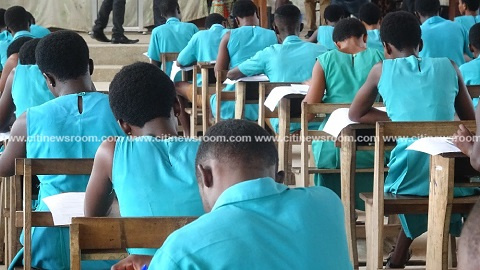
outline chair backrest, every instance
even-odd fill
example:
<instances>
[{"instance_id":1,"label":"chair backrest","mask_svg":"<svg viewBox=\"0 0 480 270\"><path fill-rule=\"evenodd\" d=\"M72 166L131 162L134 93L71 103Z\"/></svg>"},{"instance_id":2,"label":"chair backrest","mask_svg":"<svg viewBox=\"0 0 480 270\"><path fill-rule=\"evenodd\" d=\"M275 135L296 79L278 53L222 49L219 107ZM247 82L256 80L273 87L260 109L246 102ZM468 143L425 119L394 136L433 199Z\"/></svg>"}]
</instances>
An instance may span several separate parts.
<instances>
[{"instance_id":1,"label":"chair backrest","mask_svg":"<svg viewBox=\"0 0 480 270\"><path fill-rule=\"evenodd\" d=\"M96 259L103 259L100 257L91 256L88 254L96 254L102 251L125 253L125 248L159 248L170 234L176 230L195 220L197 217L157 217L153 218L73 218L70 227L70 244L71 270L79 270L81 260Z\"/></svg>"},{"instance_id":2,"label":"chair backrest","mask_svg":"<svg viewBox=\"0 0 480 270\"><path fill-rule=\"evenodd\" d=\"M222 91L225 86L224 81L226 80L227 76L228 70L221 70L215 72L216 76L216 106L215 123L218 123L221 119L220 120L221 114L221 102L226 100L230 100L231 101L235 100L235 92L231 91Z\"/></svg>"},{"instance_id":3,"label":"chair backrest","mask_svg":"<svg viewBox=\"0 0 480 270\"><path fill-rule=\"evenodd\" d=\"M198 115L201 106L202 117L201 120L202 121L201 125L202 127L201 131L202 131L204 135L209 126L210 116L210 106L209 102L211 94L215 93L216 81L214 70L215 64L208 62L198 62L194 67L194 74L201 74L202 80L202 86L199 93L198 89L195 76L194 75L193 88L192 104L191 127L192 131L194 131L190 133L195 135L198 130L195 126L199 125L198 120ZM201 104L197 104L199 99L197 98L200 93Z\"/></svg>"},{"instance_id":4,"label":"chair backrest","mask_svg":"<svg viewBox=\"0 0 480 270\"><path fill-rule=\"evenodd\" d=\"M258 124L263 127L265 126L265 120L268 118L278 118L278 108L274 108L276 109L274 111L266 110L264 104L267 96L271 93L274 88L282 86L289 86L293 83L284 82L282 83L262 82L259 85L259 93L258 102L259 106L258 115Z\"/></svg>"},{"instance_id":5,"label":"chair backrest","mask_svg":"<svg viewBox=\"0 0 480 270\"><path fill-rule=\"evenodd\" d=\"M166 72L166 63L168 62L172 62L177 60L179 53L180 52L173 52L169 53L162 53L160 54L161 68L162 71ZM170 74L166 74L169 76L170 76Z\"/></svg>"},{"instance_id":6,"label":"chair backrest","mask_svg":"<svg viewBox=\"0 0 480 270\"><path fill-rule=\"evenodd\" d=\"M480 85L471 85L467 86L467 89L471 97L472 98L476 98L480 97Z\"/></svg>"},{"instance_id":7,"label":"chair backrest","mask_svg":"<svg viewBox=\"0 0 480 270\"><path fill-rule=\"evenodd\" d=\"M47 227L54 226L51 213L33 212L32 209L32 177L35 175L86 175L90 174L93 166L93 159L16 159L15 172L16 177L21 177L22 175L24 179L23 188L23 212L17 212L17 225L23 224L24 231L24 235L30 236L32 227ZM24 242L24 269L31 269L31 237L25 237ZM23 218L23 222L19 221Z\"/></svg>"}]
</instances>

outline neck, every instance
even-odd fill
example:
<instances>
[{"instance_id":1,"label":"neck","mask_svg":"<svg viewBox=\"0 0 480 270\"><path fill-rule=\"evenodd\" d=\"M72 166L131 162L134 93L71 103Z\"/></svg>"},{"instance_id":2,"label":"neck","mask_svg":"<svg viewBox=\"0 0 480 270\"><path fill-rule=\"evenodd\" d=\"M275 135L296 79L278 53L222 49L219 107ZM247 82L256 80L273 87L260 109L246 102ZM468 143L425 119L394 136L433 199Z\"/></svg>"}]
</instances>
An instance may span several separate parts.
<instances>
[{"instance_id":1,"label":"neck","mask_svg":"<svg viewBox=\"0 0 480 270\"><path fill-rule=\"evenodd\" d=\"M422 24L427 20L433 17L438 16L438 14L431 16L424 16L420 15L420 19L419 17L421 24Z\"/></svg>"},{"instance_id":2,"label":"neck","mask_svg":"<svg viewBox=\"0 0 480 270\"><path fill-rule=\"evenodd\" d=\"M239 26L258 26L259 24L258 19L254 16L248 16L250 17L239 18Z\"/></svg>"},{"instance_id":3,"label":"neck","mask_svg":"<svg viewBox=\"0 0 480 270\"><path fill-rule=\"evenodd\" d=\"M58 96L62 96L70 94L75 94L83 92L92 92L96 91L91 80L90 75L86 76L83 76L77 79L68 80L64 82L61 82L57 80L57 84L55 88L58 95Z\"/></svg>"},{"instance_id":4,"label":"neck","mask_svg":"<svg viewBox=\"0 0 480 270\"><path fill-rule=\"evenodd\" d=\"M477 11L465 10L465 15L468 16L477 16Z\"/></svg>"},{"instance_id":5,"label":"neck","mask_svg":"<svg viewBox=\"0 0 480 270\"><path fill-rule=\"evenodd\" d=\"M478 58L480 55L480 51L475 49L474 48L473 54L474 58Z\"/></svg>"},{"instance_id":6,"label":"neck","mask_svg":"<svg viewBox=\"0 0 480 270\"><path fill-rule=\"evenodd\" d=\"M170 14L172 15L167 15L166 18L167 20L171 18L177 18L178 20L178 16L175 14Z\"/></svg>"},{"instance_id":7,"label":"neck","mask_svg":"<svg viewBox=\"0 0 480 270\"><path fill-rule=\"evenodd\" d=\"M418 50L414 49L405 49L401 51L397 51L393 53L392 54L392 58L403 58L407 57L412 56L418 57Z\"/></svg>"},{"instance_id":8,"label":"neck","mask_svg":"<svg viewBox=\"0 0 480 270\"><path fill-rule=\"evenodd\" d=\"M366 48L366 44L363 40L362 38L350 38L346 40L338 43L337 43L339 47L338 49L342 52L350 54L356 54L365 50Z\"/></svg>"},{"instance_id":9,"label":"neck","mask_svg":"<svg viewBox=\"0 0 480 270\"><path fill-rule=\"evenodd\" d=\"M367 31L368 30L373 30L380 29L380 25L379 23L375 24L369 25L365 23L363 23Z\"/></svg>"},{"instance_id":10,"label":"neck","mask_svg":"<svg viewBox=\"0 0 480 270\"><path fill-rule=\"evenodd\" d=\"M142 128L138 128L132 129L132 135L136 137L139 136L153 136L157 137L172 136L178 136L176 129L172 124L171 118L158 117L158 118L153 119L146 123Z\"/></svg>"},{"instance_id":11,"label":"neck","mask_svg":"<svg viewBox=\"0 0 480 270\"><path fill-rule=\"evenodd\" d=\"M333 22L327 21L327 25L329 26L333 26L333 28L336 24L336 22Z\"/></svg>"},{"instance_id":12,"label":"neck","mask_svg":"<svg viewBox=\"0 0 480 270\"><path fill-rule=\"evenodd\" d=\"M293 33L287 32L282 32L279 34L279 38L282 43L283 43L284 40L289 36L297 36L300 34L297 32Z\"/></svg>"}]
</instances>

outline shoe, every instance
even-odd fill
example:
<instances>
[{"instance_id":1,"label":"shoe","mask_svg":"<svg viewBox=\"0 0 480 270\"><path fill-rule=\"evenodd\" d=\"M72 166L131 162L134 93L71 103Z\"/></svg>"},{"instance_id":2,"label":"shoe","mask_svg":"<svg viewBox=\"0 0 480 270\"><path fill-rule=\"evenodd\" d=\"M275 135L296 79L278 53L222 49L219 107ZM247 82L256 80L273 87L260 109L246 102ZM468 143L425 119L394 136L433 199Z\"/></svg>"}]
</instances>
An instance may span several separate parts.
<instances>
[{"instance_id":1,"label":"shoe","mask_svg":"<svg viewBox=\"0 0 480 270\"><path fill-rule=\"evenodd\" d=\"M314 31L308 31L306 35L305 34L305 38L307 38L307 39L311 37L313 35Z\"/></svg>"},{"instance_id":2,"label":"shoe","mask_svg":"<svg viewBox=\"0 0 480 270\"><path fill-rule=\"evenodd\" d=\"M111 40L107 38L103 32L104 31L92 31L91 36L94 39L101 42L111 42Z\"/></svg>"},{"instance_id":3,"label":"shoe","mask_svg":"<svg viewBox=\"0 0 480 270\"><path fill-rule=\"evenodd\" d=\"M117 37L112 37L112 38L111 42L114 44L133 44L139 42L139 40L138 39L132 40L128 39L125 35Z\"/></svg>"}]
</instances>

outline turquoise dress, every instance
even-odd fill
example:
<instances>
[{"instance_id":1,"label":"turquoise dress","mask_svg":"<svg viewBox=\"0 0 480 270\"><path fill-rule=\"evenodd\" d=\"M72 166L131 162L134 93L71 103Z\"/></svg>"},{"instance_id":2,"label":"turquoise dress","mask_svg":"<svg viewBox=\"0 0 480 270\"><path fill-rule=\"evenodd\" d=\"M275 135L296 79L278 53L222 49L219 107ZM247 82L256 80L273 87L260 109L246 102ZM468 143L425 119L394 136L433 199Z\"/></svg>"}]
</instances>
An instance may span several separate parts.
<instances>
[{"instance_id":1,"label":"turquoise dress","mask_svg":"<svg viewBox=\"0 0 480 270\"><path fill-rule=\"evenodd\" d=\"M367 30L367 47L369 48L376 49L383 53L384 50L380 35L380 31L379 29L376 29L372 30Z\"/></svg>"},{"instance_id":2,"label":"turquoise dress","mask_svg":"<svg viewBox=\"0 0 480 270\"><path fill-rule=\"evenodd\" d=\"M318 57L318 61L321 65L324 71L326 80L326 92L322 102L327 103L348 103L352 102L357 92L364 83L372 67L377 63L382 60L383 56L377 49L367 49L355 55L347 54L337 50L330 51ZM333 141L313 141L312 145L312 149L317 168L331 169L340 168L340 150L335 146ZM357 173L355 183L356 187L356 209L364 209L364 203L358 196L359 192L372 192L373 173ZM315 174L315 184L328 187L333 190L340 196L341 187L340 184L340 174ZM372 151L357 152L356 164L357 168L373 168L374 155ZM327 117L320 126L318 130L322 130L328 119Z\"/></svg>"},{"instance_id":3,"label":"turquoise dress","mask_svg":"<svg viewBox=\"0 0 480 270\"><path fill-rule=\"evenodd\" d=\"M469 33L470 29L474 24L479 23L480 23L480 15L474 16L464 15L466 16L459 16L454 18L454 21L460 24L464 30L465 35L465 39L469 42ZM473 57L473 55L471 51L469 49L467 53L472 59Z\"/></svg>"},{"instance_id":4,"label":"turquoise dress","mask_svg":"<svg viewBox=\"0 0 480 270\"><path fill-rule=\"evenodd\" d=\"M326 47L329 50L336 50L337 48L333 40L333 34L334 28L335 27L331 26L326 25L328 26L320 26L317 31L317 42L322 45Z\"/></svg>"},{"instance_id":5,"label":"turquoise dress","mask_svg":"<svg viewBox=\"0 0 480 270\"><path fill-rule=\"evenodd\" d=\"M11 92L13 101L15 105L15 116L17 118L29 108L40 105L55 98L47 86L46 81L37 65L24 65L18 64L15 69L15 75L13 80Z\"/></svg>"},{"instance_id":6,"label":"turquoise dress","mask_svg":"<svg viewBox=\"0 0 480 270\"><path fill-rule=\"evenodd\" d=\"M30 30L31 34L37 38L42 38L46 36L51 33L48 29L42 26L33 24L30 26Z\"/></svg>"},{"instance_id":7,"label":"turquoise dress","mask_svg":"<svg viewBox=\"0 0 480 270\"><path fill-rule=\"evenodd\" d=\"M272 178L259 178L238 183L226 189L216 201L211 212L204 215L195 221L172 233L154 256L148 269L153 270L177 269L240 270L252 269L299 270L313 269L324 270L352 270L352 265L348 253L342 204L339 198L330 190L320 187L298 188L291 189L284 185L276 183Z\"/></svg>"},{"instance_id":8,"label":"turquoise dress","mask_svg":"<svg viewBox=\"0 0 480 270\"><path fill-rule=\"evenodd\" d=\"M448 58L427 58L419 59L414 56L383 61L382 74L378 84L378 89L386 107L389 118L393 121L450 121L454 120L455 109L454 105L458 90L458 80L456 72ZM397 146L391 152L388 175L385 180L385 192L402 195L429 196L429 155L421 152L404 150L414 141L407 139L397 141ZM427 215L399 215L404 230L407 236L412 239L416 238L427 230ZM452 215L451 231L455 236L460 232L461 222L459 215ZM454 196L468 196L474 194L475 189L455 188Z\"/></svg>"},{"instance_id":9,"label":"turquoise dress","mask_svg":"<svg viewBox=\"0 0 480 270\"><path fill-rule=\"evenodd\" d=\"M195 174L195 159L199 141L187 141L174 138L163 140L148 136L133 139L125 137L118 139L116 143L112 168L112 184L118 199L120 213L122 217L147 217L170 216L201 216L204 212L197 181ZM129 254L154 255L157 249L129 249Z\"/></svg>"},{"instance_id":10,"label":"turquoise dress","mask_svg":"<svg viewBox=\"0 0 480 270\"><path fill-rule=\"evenodd\" d=\"M230 58L230 64L229 69L232 69L256 54L258 52L271 45L279 43L278 42L276 35L274 31L255 26L242 26L242 27L230 30L230 37L227 46ZM227 101L221 103L221 110L220 114L222 119L230 119L234 118L234 113L235 101ZM258 119L258 105L254 104L247 104L245 107L245 118L254 121ZM216 93L210 97L210 103L213 117L216 113ZM223 91L234 91L236 85L228 85Z\"/></svg>"},{"instance_id":11,"label":"turquoise dress","mask_svg":"<svg viewBox=\"0 0 480 270\"><path fill-rule=\"evenodd\" d=\"M108 136L120 136L124 134L113 115L109 106L108 96L97 92L86 92L58 97L42 105L26 109L26 126L28 139L26 145L26 158L94 158L97 149L102 141ZM69 228L43 227L33 227L32 232L32 266L43 269L70 269ZM66 192L85 192L90 175L42 175L38 177L40 184L38 199L38 205L34 211L50 211L42 199L54 195ZM90 262L82 262L82 269L108 269L111 262L88 261ZM83 99L83 110L80 114L78 104L79 97Z\"/></svg>"},{"instance_id":12,"label":"turquoise dress","mask_svg":"<svg viewBox=\"0 0 480 270\"><path fill-rule=\"evenodd\" d=\"M461 73L464 80L464 82L467 86L472 85L480 85L480 58L476 58L471 61L460 66L459 69ZM473 102L475 109L477 106L479 101L479 97L471 97L473 98Z\"/></svg>"}]
</instances>

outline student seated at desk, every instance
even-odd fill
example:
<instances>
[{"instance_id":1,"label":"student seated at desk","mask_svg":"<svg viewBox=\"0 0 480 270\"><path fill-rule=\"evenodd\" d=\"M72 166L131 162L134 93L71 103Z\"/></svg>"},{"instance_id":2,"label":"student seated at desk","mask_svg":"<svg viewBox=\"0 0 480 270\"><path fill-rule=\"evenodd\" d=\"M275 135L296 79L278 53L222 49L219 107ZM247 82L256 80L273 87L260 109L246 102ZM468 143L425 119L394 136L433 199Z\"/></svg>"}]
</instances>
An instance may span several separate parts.
<instances>
[{"instance_id":1,"label":"student seated at desk","mask_svg":"<svg viewBox=\"0 0 480 270\"><path fill-rule=\"evenodd\" d=\"M480 5L480 1L476 0L458 0L458 8L460 12L463 16L455 17L454 21L460 24L463 28L466 35L466 40L469 41L469 32L472 26L477 23L480 23L480 17L478 14L478 10ZM473 59L474 55L468 50L468 56Z\"/></svg>"},{"instance_id":2,"label":"student seated at desk","mask_svg":"<svg viewBox=\"0 0 480 270\"><path fill-rule=\"evenodd\" d=\"M2 8L0 8L0 42L10 40L12 39L12 37L10 33L7 29L5 22L5 14L6 10Z\"/></svg>"},{"instance_id":3,"label":"student seated at desk","mask_svg":"<svg viewBox=\"0 0 480 270\"><path fill-rule=\"evenodd\" d=\"M27 16L30 24L30 33L37 38L41 38L51 33L50 30L42 26L38 25L36 25L36 21L32 14L29 12L27 12Z\"/></svg>"},{"instance_id":4,"label":"student seated at desk","mask_svg":"<svg viewBox=\"0 0 480 270\"><path fill-rule=\"evenodd\" d=\"M93 158L98 147L103 139L109 136L122 136L123 133L113 115L109 106L108 96L95 91L91 78L93 70L93 61L89 59L89 52L87 44L80 35L71 31L58 31L43 38L37 46L36 51L37 64L46 79L49 88L56 98L41 105L30 108L17 119L11 130L11 136L18 139L9 141L4 153L0 157L0 176L9 176L14 174L15 158ZM44 269L70 269L69 234L69 229L54 227L38 227L32 229L32 267ZM65 192L85 192L88 180L88 175L42 175L38 177L40 184L37 211L49 211L42 199L46 197ZM97 262L82 263L83 269L105 269L107 263ZM22 253L20 251L11 267L21 262Z\"/></svg>"},{"instance_id":5,"label":"student seated at desk","mask_svg":"<svg viewBox=\"0 0 480 270\"><path fill-rule=\"evenodd\" d=\"M332 37L335 25L342 19L345 18L345 11L343 7L339 5L332 4L325 8L324 15L325 25L320 25L319 27L312 35L308 40L309 42L318 43L324 46L329 50L333 50L337 49L334 42Z\"/></svg>"},{"instance_id":6,"label":"student seated at desk","mask_svg":"<svg viewBox=\"0 0 480 270\"><path fill-rule=\"evenodd\" d=\"M123 68L114 78L110 85L109 98L113 113L124 132L130 136L107 140L101 144L96 154L92 172L87 188L85 200L85 215L92 217L107 216L115 195L118 199L119 208L121 217L184 216L201 216L204 212L195 175L195 156L199 145L198 141L177 140L177 119L180 109L176 96L174 86L169 77L159 69L147 63L137 63ZM130 254L154 255L156 249L129 249Z\"/></svg>"},{"instance_id":7,"label":"student seated at desk","mask_svg":"<svg viewBox=\"0 0 480 270\"><path fill-rule=\"evenodd\" d=\"M464 55L469 53L465 30L457 23L445 19L439 16L440 4L439 0L416 0L415 5L417 15L421 23L421 28L423 44L423 49L418 53L421 58L428 57L433 58L446 57L455 62L456 65L459 66L466 62Z\"/></svg>"},{"instance_id":8,"label":"student seated at desk","mask_svg":"<svg viewBox=\"0 0 480 270\"><path fill-rule=\"evenodd\" d=\"M235 68L241 63L253 56L258 52L271 45L279 43L274 31L259 27L259 19L257 13L257 7L251 0L239 0L234 3L232 15L235 19L236 23L239 27L225 34L220 43L219 50L215 67L215 71L229 70ZM221 119L230 119L234 117L234 111L235 101L227 101L221 103ZM249 120L257 120L258 116L258 105L252 104L247 104L245 111L245 117ZM215 117L216 111L216 94L211 96L210 102L212 113ZM231 84L226 87L223 91L234 91L235 85Z\"/></svg>"},{"instance_id":9,"label":"student seated at desk","mask_svg":"<svg viewBox=\"0 0 480 270\"><path fill-rule=\"evenodd\" d=\"M381 9L375 4L370 2L365 4L360 8L359 13L359 18L367 29L367 47L369 48L376 49L383 52L383 45L380 38L380 27L382 16Z\"/></svg>"},{"instance_id":10,"label":"student seated at desk","mask_svg":"<svg viewBox=\"0 0 480 270\"><path fill-rule=\"evenodd\" d=\"M480 61L479 57L480 53L480 22L470 28L469 35L469 47L474 59L471 61L460 66L459 69L463 77L464 81L466 85L480 85ZM478 101L478 97L472 97L473 99L474 106L477 107Z\"/></svg>"},{"instance_id":11,"label":"student seated at desk","mask_svg":"<svg viewBox=\"0 0 480 270\"><path fill-rule=\"evenodd\" d=\"M476 270L480 269L480 260L478 252L480 248L480 202L477 202L470 212L462 230L460 238L458 242L458 246L457 255L458 259L457 270Z\"/></svg>"},{"instance_id":12,"label":"student seated at desk","mask_svg":"<svg viewBox=\"0 0 480 270\"><path fill-rule=\"evenodd\" d=\"M371 68L383 58L382 53L375 49L366 48L367 33L365 27L359 20L352 18L349 18L341 20L334 28L333 38L339 50L333 50L323 54L318 57L312 72L312 79L310 82L310 88L304 100L309 104L316 103L350 103L360 87L365 81ZM340 164L340 150L335 146L333 141L312 141L312 149L317 168L328 168L332 169L339 168ZM371 179L373 177L371 173L356 174L356 205L357 209L363 209L363 201L358 197L358 193L363 192L371 192L372 188ZM315 174L315 184L329 187L340 196L340 174ZM373 152L362 152L357 154L357 168L373 168ZM322 130L328 119L327 117L320 126L319 130Z\"/></svg>"},{"instance_id":13,"label":"student seated at desk","mask_svg":"<svg viewBox=\"0 0 480 270\"><path fill-rule=\"evenodd\" d=\"M258 52L251 58L229 71L227 75L229 79L235 80L243 77L264 74L268 77L270 82L296 82L301 83L310 79L312 74L312 70L318 56L326 52L326 48L321 45L302 41L299 36L302 27L300 10L295 5L285 5L280 7L276 10L274 19L275 25L274 27L277 34L282 43L278 44L272 45ZM278 119L272 119L272 125L275 131L278 132ZM299 123L291 123L291 131L299 130L300 126Z\"/></svg>"},{"instance_id":14,"label":"student seated at desk","mask_svg":"<svg viewBox=\"0 0 480 270\"><path fill-rule=\"evenodd\" d=\"M387 14L381 25L381 38L385 45L385 56L387 60L377 64L371 70L367 80L358 92L350 108L349 115L350 119L357 122L373 124L378 121L452 121L456 112L459 118L463 120L470 120L475 119L472 103L459 71L454 63L447 58L418 57L418 53L422 49L421 30L417 19L410 13L401 11ZM391 153L388 174L385 180L385 192L400 195L429 196L429 155L420 152L404 150L412 143L413 139L397 139L397 145ZM399 215L402 226L394 251L390 255L387 261L387 268L403 268L409 258L409 247L414 239L424 233L427 229L427 214L423 215ZM451 234L458 235L461 224L461 216L452 214ZM380 93L386 108L386 112L375 109L372 105ZM475 189L455 188L455 196L468 196L474 194Z\"/></svg>"},{"instance_id":15,"label":"student seated at desk","mask_svg":"<svg viewBox=\"0 0 480 270\"><path fill-rule=\"evenodd\" d=\"M193 24L180 21L180 8L177 0L163 0L159 3L159 7L162 12L162 14L167 20L165 24L158 26L153 29L147 54L153 64L157 65L159 67L162 65L166 65L166 74L170 75L172 67L172 62L165 63L161 63L160 54L170 52L174 53L182 51L195 33L199 31L197 27Z\"/></svg>"},{"instance_id":16,"label":"student seated at desk","mask_svg":"<svg viewBox=\"0 0 480 270\"><path fill-rule=\"evenodd\" d=\"M202 141L199 148L196 159L197 176L204 207L208 213L171 234L153 258L145 256L130 256L113 267L114 270L139 269L146 263L149 270L164 269L229 269L233 270L258 269L274 269L279 270L304 269L347 270L352 268L348 253L343 215L343 207L338 197L331 191L323 187L291 188L277 182L278 154L271 136L257 124L243 120L227 120L217 124L207 131L206 136L213 138L232 138L222 142ZM245 138L243 141L233 138Z\"/></svg>"}]
</instances>

